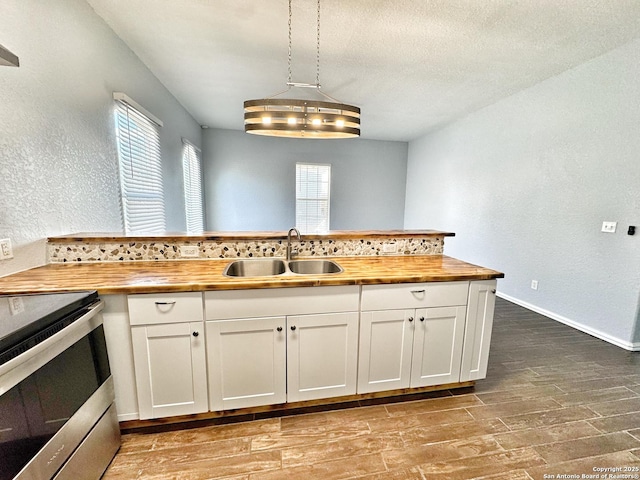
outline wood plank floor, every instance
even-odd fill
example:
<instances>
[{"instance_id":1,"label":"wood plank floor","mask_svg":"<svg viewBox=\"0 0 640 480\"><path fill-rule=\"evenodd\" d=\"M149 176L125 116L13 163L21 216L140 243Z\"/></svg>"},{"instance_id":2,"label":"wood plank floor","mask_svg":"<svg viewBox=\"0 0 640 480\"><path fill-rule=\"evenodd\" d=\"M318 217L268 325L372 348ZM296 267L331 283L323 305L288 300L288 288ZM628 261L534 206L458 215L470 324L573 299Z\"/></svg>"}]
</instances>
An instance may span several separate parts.
<instances>
[{"instance_id":1,"label":"wood plank floor","mask_svg":"<svg viewBox=\"0 0 640 480\"><path fill-rule=\"evenodd\" d=\"M534 480L550 478L640 478L640 353L631 353L498 298L487 379L466 390L431 393L409 401L383 404L378 400L361 407L156 433L125 434L120 451L103 477L108 480L133 479L323 480L340 479L381 480L467 479Z\"/></svg>"}]
</instances>

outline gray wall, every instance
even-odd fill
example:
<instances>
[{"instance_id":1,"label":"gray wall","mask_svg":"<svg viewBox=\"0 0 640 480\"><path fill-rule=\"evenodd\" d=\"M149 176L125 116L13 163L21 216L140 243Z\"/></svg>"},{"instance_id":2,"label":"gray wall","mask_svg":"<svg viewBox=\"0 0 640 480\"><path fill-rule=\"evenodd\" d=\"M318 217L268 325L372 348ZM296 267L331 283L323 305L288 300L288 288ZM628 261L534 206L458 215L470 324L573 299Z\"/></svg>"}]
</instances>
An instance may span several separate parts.
<instances>
[{"instance_id":1,"label":"gray wall","mask_svg":"<svg viewBox=\"0 0 640 480\"><path fill-rule=\"evenodd\" d=\"M331 230L354 229L391 229L402 228L403 223L407 154L408 143L357 139L327 140L292 139L256 136L233 130L211 129L203 131L204 179L208 230L227 231L266 230L286 230L295 224L295 162L332 164L330 226Z\"/></svg>"},{"instance_id":2,"label":"gray wall","mask_svg":"<svg viewBox=\"0 0 640 480\"><path fill-rule=\"evenodd\" d=\"M100 18L84 0L3 0L0 17L0 42L20 58L20 68L0 67L0 92L2 99L0 124L0 238L10 237L14 245L15 259L0 261L0 276L44 263L45 259L44 237L81 231L122 231L122 226L116 144L114 129L112 92L123 91L164 122L161 135L167 211L168 230L185 230L181 156L183 136L200 146L201 132L199 126L142 63Z\"/></svg>"},{"instance_id":3,"label":"gray wall","mask_svg":"<svg viewBox=\"0 0 640 480\"><path fill-rule=\"evenodd\" d=\"M625 234L629 225L640 226L640 85L640 41L636 41L484 109L440 131L410 143L409 149L405 228L432 228L456 231L456 237L447 240L446 254L504 271L507 276L498 283L501 294L603 338L628 347L634 342L640 349L640 332L637 328L640 285L640 232L633 237ZM618 230L615 234L600 233L602 221L618 221ZM530 288L532 278L540 282L536 292Z\"/></svg>"}]
</instances>

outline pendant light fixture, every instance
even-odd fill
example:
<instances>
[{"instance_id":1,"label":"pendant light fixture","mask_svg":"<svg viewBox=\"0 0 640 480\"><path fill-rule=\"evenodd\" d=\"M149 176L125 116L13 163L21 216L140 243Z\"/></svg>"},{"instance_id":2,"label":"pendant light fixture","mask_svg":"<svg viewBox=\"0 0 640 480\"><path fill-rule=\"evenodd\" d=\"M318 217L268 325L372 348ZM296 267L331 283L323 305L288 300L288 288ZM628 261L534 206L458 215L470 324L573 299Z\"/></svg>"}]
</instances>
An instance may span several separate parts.
<instances>
[{"instance_id":1,"label":"pendant light fixture","mask_svg":"<svg viewBox=\"0 0 640 480\"><path fill-rule=\"evenodd\" d=\"M248 100L244 102L244 121L246 133L281 137L326 139L335 138L351 138L360 136L360 108L342 103L321 91L320 78L320 0L317 0L316 84L292 82L292 42L291 38L292 0L289 0L288 44L288 72L287 89L264 99ZM301 98L276 98L293 91L291 89L309 89L319 99L313 100Z\"/></svg>"}]
</instances>

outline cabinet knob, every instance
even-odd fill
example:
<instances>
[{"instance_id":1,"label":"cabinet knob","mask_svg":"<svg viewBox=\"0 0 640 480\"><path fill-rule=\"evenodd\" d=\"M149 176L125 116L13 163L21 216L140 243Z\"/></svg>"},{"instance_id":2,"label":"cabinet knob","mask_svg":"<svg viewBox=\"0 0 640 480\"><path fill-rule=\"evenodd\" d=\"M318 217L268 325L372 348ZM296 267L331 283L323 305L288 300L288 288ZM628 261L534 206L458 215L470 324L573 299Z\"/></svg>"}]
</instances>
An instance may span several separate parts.
<instances>
[{"instance_id":1,"label":"cabinet knob","mask_svg":"<svg viewBox=\"0 0 640 480\"><path fill-rule=\"evenodd\" d=\"M278 332L282 332L283 328L280 326L278 326L277 329Z\"/></svg>"},{"instance_id":2,"label":"cabinet knob","mask_svg":"<svg viewBox=\"0 0 640 480\"><path fill-rule=\"evenodd\" d=\"M497 293L496 292L496 289L492 289L491 292L493 294Z\"/></svg>"},{"instance_id":3,"label":"cabinet knob","mask_svg":"<svg viewBox=\"0 0 640 480\"><path fill-rule=\"evenodd\" d=\"M198 337L199 336L199 332L197 331L195 331L191 334L195 337Z\"/></svg>"},{"instance_id":4,"label":"cabinet knob","mask_svg":"<svg viewBox=\"0 0 640 480\"><path fill-rule=\"evenodd\" d=\"M425 320L425 317L423 316L418 319L422 322L426 321Z\"/></svg>"},{"instance_id":5,"label":"cabinet knob","mask_svg":"<svg viewBox=\"0 0 640 480\"><path fill-rule=\"evenodd\" d=\"M413 322L414 318L413 317L409 317L408 320L409 322Z\"/></svg>"},{"instance_id":6,"label":"cabinet knob","mask_svg":"<svg viewBox=\"0 0 640 480\"><path fill-rule=\"evenodd\" d=\"M295 331L296 330L296 326L294 325L290 327L292 331Z\"/></svg>"}]
</instances>

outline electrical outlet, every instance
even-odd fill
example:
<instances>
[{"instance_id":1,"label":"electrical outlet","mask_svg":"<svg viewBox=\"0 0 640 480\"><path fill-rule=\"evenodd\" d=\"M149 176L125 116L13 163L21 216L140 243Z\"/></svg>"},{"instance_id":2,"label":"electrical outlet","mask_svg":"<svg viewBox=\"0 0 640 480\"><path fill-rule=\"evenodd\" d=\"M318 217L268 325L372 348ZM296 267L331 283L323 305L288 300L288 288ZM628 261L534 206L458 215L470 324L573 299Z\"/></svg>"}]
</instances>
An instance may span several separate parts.
<instances>
[{"instance_id":1,"label":"electrical outlet","mask_svg":"<svg viewBox=\"0 0 640 480\"><path fill-rule=\"evenodd\" d=\"M179 247L180 251L180 256L184 258L195 258L199 257L200 252L199 251L199 247L196 245L183 245Z\"/></svg>"},{"instance_id":2,"label":"electrical outlet","mask_svg":"<svg viewBox=\"0 0 640 480\"><path fill-rule=\"evenodd\" d=\"M22 297L8 297L9 305L11 315L16 315L25 311L24 303Z\"/></svg>"},{"instance_id":3,"label":"electrical outlet","mask_svg":"<svg viewBox=\"0 0 640 480\"><path fill-rule=\"evenodd\" d=\"M601 232L614 233L616 230L617 222L605 221L602 223L602 227Z\"/></svg>"},{"instance_id":4,"label":"electrical outlet","mask_svg":"<svg viewBox=\"0 0 640 480\"><path fill-rule=\"evenodd\" d=\"M384 243L382 246L382 252L385 253L397 253L397 244L395 243Z\"/></svg>"},{"instance_id":5,"label":"electrical outlet","mask_svg":"<svg viewBox=\"0 0 640 480\"><path fill-rule=\"evenodd\" d=\"M8 259L13 258L13 252L11 243L10 239L6 238L7 239L0 239L0 259Z\"/></svg>"},{"instance_id":6,"label":"electrical outlet","mask_svg":"<svg viewBox=\"0 0 640 480\"><path fill-rule=\"evenodd\" d=\"M536 290L538 289L538 281L536 280L532 280L531 283L531 289Z\"/></svg>"}]
</instances>

